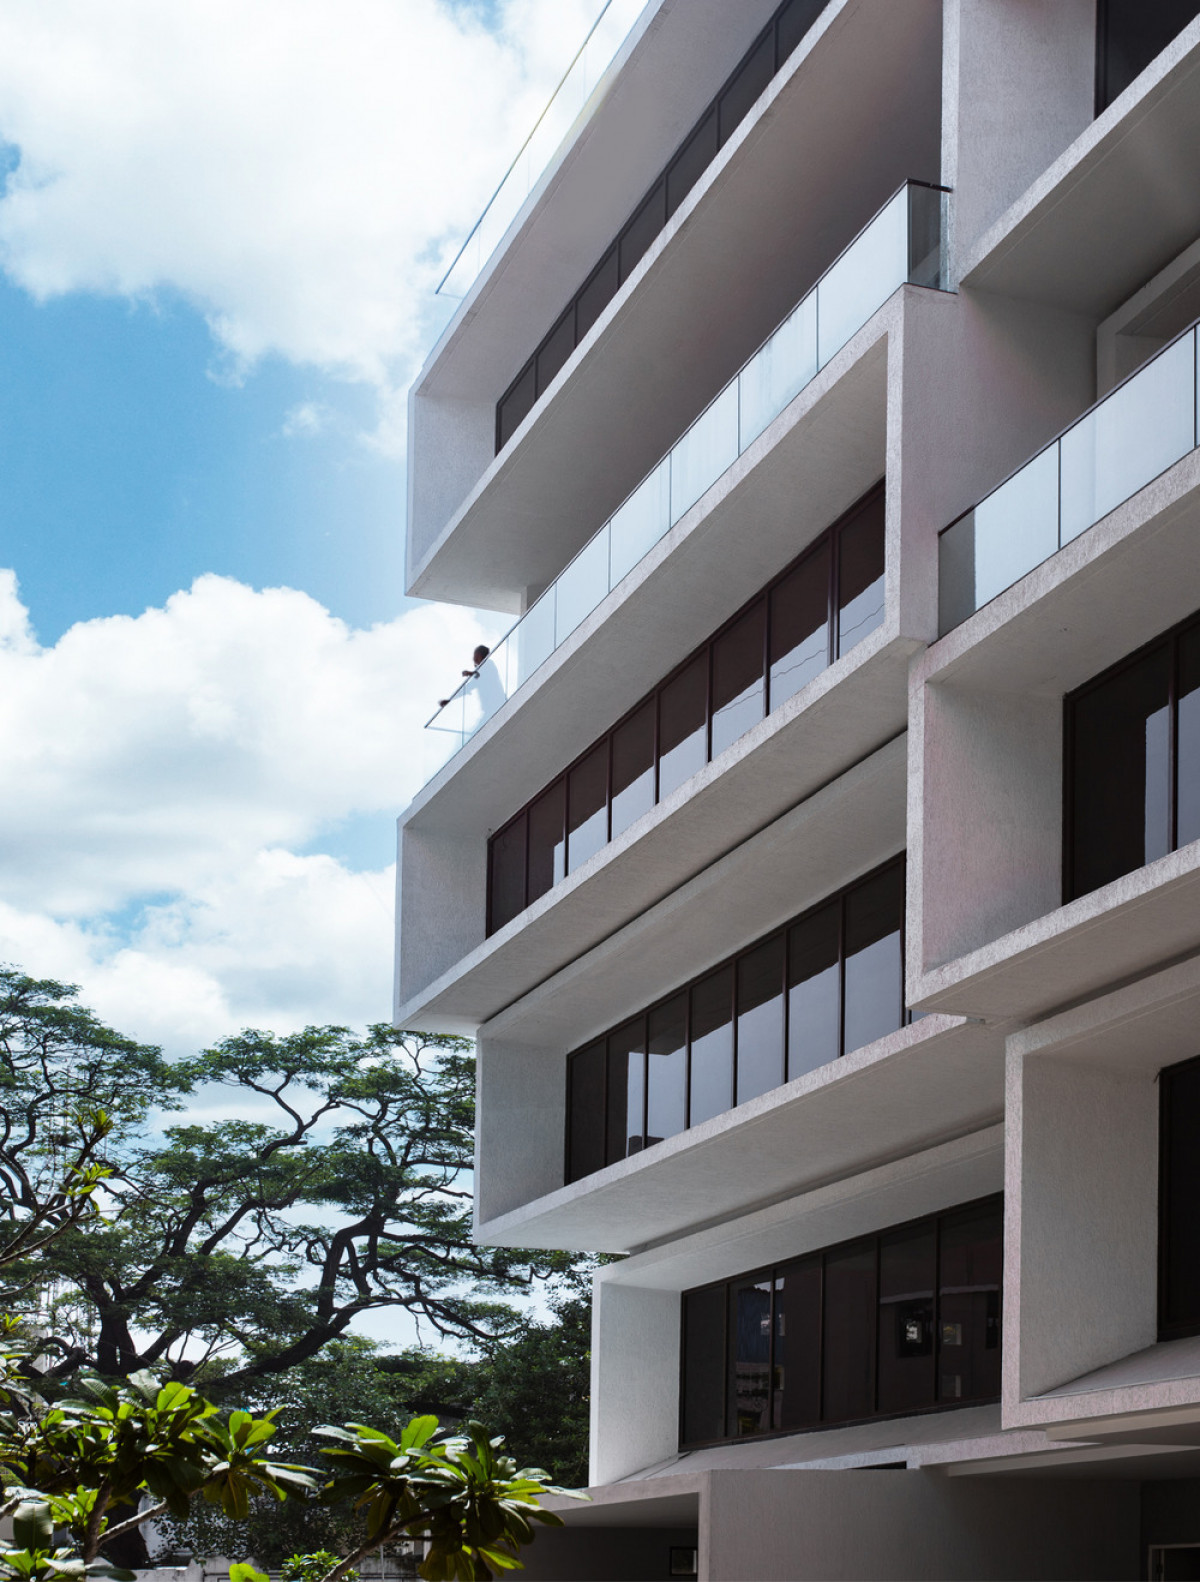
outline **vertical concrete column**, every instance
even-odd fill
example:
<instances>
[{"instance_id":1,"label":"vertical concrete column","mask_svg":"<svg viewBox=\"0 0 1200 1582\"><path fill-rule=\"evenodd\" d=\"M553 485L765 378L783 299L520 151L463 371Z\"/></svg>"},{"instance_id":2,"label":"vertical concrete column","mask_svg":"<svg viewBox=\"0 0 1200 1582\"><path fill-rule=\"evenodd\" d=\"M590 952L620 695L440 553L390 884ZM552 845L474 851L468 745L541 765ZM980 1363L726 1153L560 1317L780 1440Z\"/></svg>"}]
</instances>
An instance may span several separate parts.
<instances>
[{"instance_id":1,"label":"vertical concrete column","mask_svg":"<svg viewBox=\"0 0 1200 1582\"><path fill-rule=\"evenodd\" d=\"M615 1283L601 1271L595 1282L592 1337L591 1454L589 1481L594 1485L610 1482L672 1457L678 1450L680 1301L678 1293Z\"/></svg>"},{"instance_id":2,"label":"vertical concrete column","mask_svg":"<svg viewBox=\"0 0 1200 1582\"><path fill-rule=\"evenodd\" d=\"M1093 119L1095 70L1095 0L946 0L944 35L943 181L955 190L952 253L954 279L984 233Z\"/></svg>"},{"instance_id":3,"label":"vertical concrete column","mask_svg":"<svg viewBox=\"0 0 1200 1582\"><path fill-rule=\"evenodd\" d=\"M478 1226L563 1186L566 1073L562 1052L491 1037L485 1028L480 1031L477 1048L477 1099L475 1220Z\"/></svg>"},{"instance_id":4,"label":"vertical concrete column","mask_svg":"<svg viewBox=\"0 0 1200 1582\"><path fill-rule=\"evenodd\" d=\"M1005 1404L1007 1408L1153 1343L1156 1339L1158 1091L1152 1072L1125 1072L1087 1061L1086 1057L1022 1056L1010 1049L1008 1077L1008 1147L1006 1191Z\"/></svg>"}]
</instances>

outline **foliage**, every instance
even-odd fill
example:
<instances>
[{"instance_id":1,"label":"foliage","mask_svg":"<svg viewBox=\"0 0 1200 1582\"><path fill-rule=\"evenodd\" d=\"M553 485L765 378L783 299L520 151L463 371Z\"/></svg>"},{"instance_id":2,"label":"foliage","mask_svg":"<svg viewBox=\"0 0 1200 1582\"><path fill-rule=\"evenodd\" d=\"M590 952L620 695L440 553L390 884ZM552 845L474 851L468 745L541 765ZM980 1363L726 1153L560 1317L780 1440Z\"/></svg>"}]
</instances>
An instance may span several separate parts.
<instances>
[{"instance_id":1,"label":"foliage","mask_svg":"<svg viewBox=\"0 0 1200 1582\"><path fill-rule=\"evenodd\" d=\"M63 1115L82 1116L89 1105L117 1118L104 1143L103 1219L64 1224L51 1242L13 1266L18 1281L41 1289L55 1378L87 1370L113 1380L152 1367L177 1380L245 1387L308 1361L372 1310L402 1306L437 1335L486 1347L519 1330L519 1314L504 1300L571 1261L562 1255L478 1248L471 1241L469 1173L473 1164L474 1064L465 1040L401 1033L380 1024L359 1037L345 1028L312 1028L287 1037L249 1031L175 1064L108 1030L73 1004L74 990L7 970L0 980L0 1096L7 1117L0 1128L0 1214L10 1202L27 1220L54 1185L47 1151L63 1133ZM171 1113L194 1098L240 1119L170 1123L152 1138L138 1132L152 1103Z\"/></svg>"},{"instance_id":2,"label":"foliage","mask_svg":"<svg viewBox=\"0 0 1200 1582\"><path fill-rule=\"evenodd\" d=\"M399 1537L421 1538L428 1548L419 1573L430 1581L481 1576L518 1567L517 1551L533 1537L532 1522L561 1525L561 1518L538 1507L539 1496L553 1491L538 1471L521 1472L480 1425L469 1422L464 1436L449 1436L432 1416L416 1417L396 1439L360 1423L320 1431L335 1443L321 1452L335 1467L323 1484L314 1470L270 1460L262 1452L276 1430L272 1411L260 1419L237 1409L226 1416L187 1385L141 1375L118 1387L84 1379L84 1400L31 1403L25 1384L7 1391L7 1380L31 1364L13 1348L4 1354L6 1412L0 1420L0 1469L4 1482L4 1513L13 1517L14 1544L0 1555L0 1573L11 1582L53 1582L53 1578L119 1574L100 1555L118 1536L169 1509L177 1518L201 1497L244 1519L251 1500L267 1496L281 1502L318 1494L324 1502L350 1501L360 1516L360 1533L345 1560L329 1554L323 1582L342 1582L362 1558ZM259 1582L260 1574L242 1561L231 1571L231 1582ZM108 1514L119 1506L132 1507L134 1514L110 1526ZM53 1546L57 1529L66 1529L72 1546ZM158 1503L140 1509L147 1493Z\"/></svg>"},{"instance_id":3,"label":"foliage","mask_svg":"<svg viewBox=\"0 0 1200 1582\"><path fill-rule=\"evenodd\" d=\"M320 1582L333 1567L339 1564L339 1555L326 1550L321 1550L308 1553L291 1555L282 1563L282 1576L285 1582ZM351 1567L343 1573L344 1582L358 1582L359 1573Z\"/></svg>"},{"instance_id":4,"label":"foliage","mask_svg":"<svg viewBox=\"0 0 1200 1582\"><path fill-rule=\"evenodd\" d=\"M18 1278L15 1286L0 1293L0 1300L11 1303L26 1293L42 1271L35 1260L68 1231L98 1220L97 1189L112 1173L104 1152L117 1110L132 1127L145 1116L153 1093L169 1099L177 1090L176 1077L157 1051L117 1035L74 1002L74 989L51 980L35 980L13 969L0 968L0 1269Z\"/></svg>"}]
</instances>

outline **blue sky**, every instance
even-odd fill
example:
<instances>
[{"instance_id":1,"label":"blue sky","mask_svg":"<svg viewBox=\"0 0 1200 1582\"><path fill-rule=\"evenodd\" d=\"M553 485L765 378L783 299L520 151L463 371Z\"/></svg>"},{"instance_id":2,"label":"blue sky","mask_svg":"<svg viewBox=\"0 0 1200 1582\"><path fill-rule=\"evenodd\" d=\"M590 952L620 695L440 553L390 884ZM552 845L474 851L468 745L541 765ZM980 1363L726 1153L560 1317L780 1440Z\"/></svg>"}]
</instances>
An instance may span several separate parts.
<instances>
[{"instance_id":1,"label":"blue sky","mask_svg":"<svg viewBox=\"0 0 1200 1582\"><path fill-rule=\"evenodd\" d=\"M422 723L475 644L507 623L486 613L420 605L402 593L405 390L452 308L432 289L596 15L601 0L204 0L179 8L153 0L7 0L0 20L0 644L0 959L81 984L85 1000L121 1030L182 1052L242 1027L373 1021L389 1015L395 816L424 779Z\"/></svg>"}]
</instances>

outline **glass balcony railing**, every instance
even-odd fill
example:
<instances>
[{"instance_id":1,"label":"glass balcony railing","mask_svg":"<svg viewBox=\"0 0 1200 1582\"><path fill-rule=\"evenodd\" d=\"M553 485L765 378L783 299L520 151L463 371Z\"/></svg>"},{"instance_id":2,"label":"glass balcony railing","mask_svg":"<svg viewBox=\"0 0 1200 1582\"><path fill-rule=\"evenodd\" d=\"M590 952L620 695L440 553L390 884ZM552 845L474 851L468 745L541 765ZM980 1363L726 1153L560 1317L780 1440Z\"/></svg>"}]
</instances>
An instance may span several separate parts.
<instances>
[{"instance_id":1,"label":"glass balcony railing","mask_svg":"<svg viewBox=\"0 0 1200 1582\"><path fill-rule=\"evenodd\" d=\"M597 84L616 55L647 0L607 0L592 27L546 107L436 289L439 295L464 298L554 155L580 119Z\"/></svg>"},{"instance_id":2,"label":"glass balcony railing","mask_svg":"<svg viewBox=\"0 0 1200 1582\"><path fill-rule=\"evenodd\" d=\"M498 644L481 667L427 722L430 778L550 656L901 285L908 283L940 289L943 284L946 191L911 181L900 188L761 347Z\"/></svg>"},{"instance_id":3,"label":"glass balcony railing","mask_svg":"<svg viewBox=\"0 0 1200 1582\"><path fill-rule=\"evenodd\" d=\"M1200 443L1197 421L1197 327L1193 326L1138 370L965 515L943 530L939 539L939 634L947 633L1157 477Z\"/></svg>"}]
</instances>

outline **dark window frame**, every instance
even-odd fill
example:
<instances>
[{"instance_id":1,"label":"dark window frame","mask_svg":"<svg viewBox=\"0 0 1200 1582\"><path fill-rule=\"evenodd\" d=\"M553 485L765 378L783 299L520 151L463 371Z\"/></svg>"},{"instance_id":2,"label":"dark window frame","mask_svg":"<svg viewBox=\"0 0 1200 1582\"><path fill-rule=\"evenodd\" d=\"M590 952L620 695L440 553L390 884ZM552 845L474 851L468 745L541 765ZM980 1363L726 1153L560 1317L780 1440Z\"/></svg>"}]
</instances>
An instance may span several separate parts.
<instances>
[{"instance_id":1,"label":"dark window frame","mask_svg":"<svg viewBox=\"0 0 1200 1582\"><path fill-rule=\"evenodd\" d=\"M839 657L840 541L843 533L858 523L866 513L878 507L884 517L883 571L885 608L887 579L886 536L886 479L881 479L691 652L556 775L537 790L517 812L488 836L485 929L486 938L513 919L497 924L493 903L493 844L521 820L528 820L530 809L562 778L569 785L571 772L600 746L607 744L606 847L613 840L613 740L616 732L649 703L654 707L653 807L660 803L661 728L660 698L664 690L696 660L706 655L707 685L705 740L705 763L712 762L713 692L713 653L719 640L760 602L764 604L762 664L764 719L775 711L771 696L771 597L774 590L809 560L828 550L826 577L826 658L819 675L854 652L854 647ZM569 842L570 816L569 800L564 801L565 874L571 874ZM524 902L511 917L517 917L532 904L528 890L529 843L527 835ZM872 635L867 631L860 642Z\"/></svg>"},{"instance_id":2,"label":"dark window frame","mask_svg":"<svg viewBox=\"0 0 1200 1582\"><path fill-rule=\"evenodd\" d=\"M1167 824L1169 843L1165 856L1179 850L1178 831L1178 753L1180 684L1180 651L1183 638L1200 628L1200 613L1196 613L1159 634L1064 696L1063 705L1062 848L1061 884L1063 905L1095 890L1075 891L1075 822L1076 706L1080 700L1103 688L1160 648L1168 648ZM1125 872L1137 872L1136 867Z\"/></svg>"},{"instance_id":3,"label":"dark window frame","mask_svg":"<svg viewBox=\"0 0 1200 1582\"><path fill-rule=\"evenodd\" d=\"M1095 37L1094 116L1098 117L1119 97L1124 88L1111 91L1109 79L1112 62L1110 58L1111 19L1110 12L1110 0L1096 0L1095 17ZM1153 54L1134 75L1130 83L1158 56ZM1181 26L1160 48L1159 53L1183 30ZM1183 24L1184 28L1200 13L1200 5L1191 19Z\"/></svg>"},{"instance_id":4,"label":"dark window frame","mask_svg":"<svg viewBox=\"0 0 1200 1582\"><path fill-rule=\"evenodd\" d=\"M830 1061L799 1074L834 1063L855 1051L845 1047L845 1006L846 984L845 922L847 898L884 876L898 871L901 876L901 904L899 914L900 975L897 1031L913 1019L904 999L904 976L906 956L906 852L901 852L754 940L609 1027L568 1053L565 1063L563 1183L587 1179L595 1170L574 1176L571 1154L573 1075L573 1062L603 1041L606 1052L603 1095L599 1110L601 1136L599 1151L607 1166L619 1160L610 1156L609 1041L639 1020L643 1026L642 1127L641 1146L618 1157L641 1155L666 1138L649 1141L649 1028L651 1015L681 996L684 1002L684 1127L675 1136L692 1129L691 1110L691 1013L693 989L708 978L728 969L731 979L730 1002L733 1104L723 1114L738 1108L738 1048L737 1003L738 965L742 959L775 939L782 938L781 965L782 1025L782 1086L793 1080L789 1073L790 996L789 991L789 933L798 924L833 904L839 905L838 1006L838 1054Z\"/></svg>"},{"instance_id":5,"label":"dark window frame","mask_svg":"<svg viewBox=\"0 0 1200 1582\"><path fill-rule=\"evenodd\" d=\"M878 1402L879 1376L879 1282L882 1239L895 1233L929 1225L935 1226L934 1293L934 1332L940 1329L943 1228L946 1222L987 1208L1003 1208L1004 1193L993 1193L869 1232L680 1292L680 1350L678 1420L678 1449L688 1451L731 1444L782 1438L860 1423L888 1421L998 1402L1000 1395L938 1400L937 1344L934 1348L933 1404L845 1419L827 1419L823 1416L825 1388L824 1367L825 1336L826 1258L872 1240L874 1244L875 1274L871 1346L872 1398ZM752 1435L730 1435L728 1414L725 1420L726 1433L718 1439L687 1441L684 1436L685 1378L687 1297L717 1288L726 1291L723 1354L725 1367L723 1397L728 1402L729 1314L728 1293L737 1285L758 1280L772 1280L771 1345L768 1361L769 1376L773 1376L776 1339L774 1285L782 1272L813 1259L820 1259L819 1310L821 1317L815 1366L818 1391L818 1420L807 1426L766 1430ZM1000 1237L1001 1265L998 1308L999 1314L998 1348L1003 1356L1004 1237Z\"/></svg>"},{"instance_id":6,"label":"dark window frame","mask_svg":"<svg viewBox=\"0 0 1200 1582\"><path fill-rule=\"evenodd\" d=\"M497 455L513 435L504 435L504 406L532 368L534 372L534 393L530 406L513 428L514 434L545 393L537 378L537 360L568 312L572 315L575 347L580 343L577 308L583 295L599 275L614 250L618 259L616 294L689 192L703 177L703 170L697 175L674 207L669 198L670 175L685 159L694 138L700 134L709 115L714 115L717 129L716 148L709 165L753 108L756 98L726 137L720 133L720 106L723 99L734 89L769 36L772 41L772 68L758 97L768 88L784 64L819 19L830 0L819 0L811 17L785 50L780 35L788 12L813 6L815 0L782 0L776 11L762 28L635 205L598 262L561 311L495 404L495 450ZM662 184L664 218L628 271L620 263L621 246Z\"/></svg>"},{"instance_id":7,"label":"dark window frame","mask_svg":"<svg viewBox=\"0 0 1200 1582\"><path fill-rule=\"evenodd\" d=\"M1156 1329L1159 1342L1200 1335L1200 1313L1192 1320L1184 1319L1169 1322L1165 1317L1168 1298L1168 1253L1172 1204L1169 1188L1171 1171L1169 1112L1172 1102L1172 1078L1175 1073L1200 1065L1200 1054L1161 1069L1156 1078L1159 1088L1159 1148L1158 1167Z\"/></svg>"}]
</instances>

